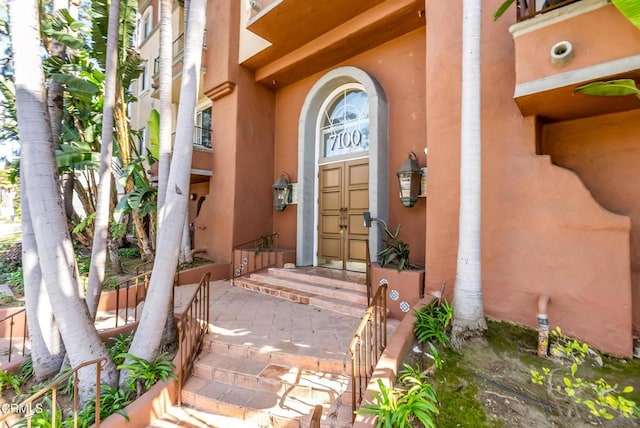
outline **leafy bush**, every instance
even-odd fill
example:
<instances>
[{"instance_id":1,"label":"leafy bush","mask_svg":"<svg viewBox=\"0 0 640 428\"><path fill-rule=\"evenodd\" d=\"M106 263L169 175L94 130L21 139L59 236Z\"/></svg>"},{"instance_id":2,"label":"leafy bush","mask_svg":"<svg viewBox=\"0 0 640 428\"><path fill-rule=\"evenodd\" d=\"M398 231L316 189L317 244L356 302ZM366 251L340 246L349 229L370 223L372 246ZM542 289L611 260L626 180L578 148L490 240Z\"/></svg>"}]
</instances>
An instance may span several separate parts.
<instances>
[{"instance_id":1,"label":"leafy bush","mask_svg":"<svg viewBox=\"0 0 640 428\"><path fill-rule=\"evenodd\" d=\"M108 347L108 351L117 366L124 362L124 354L128 351L133 339L133 334L125 335L121 334L116 337L111 338L110 344Z\"/></svg>"},{"instance_id":2,"label":"leafy bush","mask_svg":"<svg viewBox=\"0 0 640 428\"><path fill-rule=\"evenodd\" d=\"M448 331L452 316L453 310L452 305L445 300L437 299L432 301L429 305L425 305L418 309L414 310L416 321L414 325L414 333L418 343L422 343L426 341L437 341L445 347L449 339Z\"/></svg>"},{"instance_id":3,"label":"leafy bush","mask_svg":"<svg viewBox=\"0 0 640 428\"><path fill-rule=\"evenodd\" d=\"M377 428L398 428L411 427L413 422L418 421L426 427L434 428L433 416L439 413L437 406L437 400L435 391L430 383L426 382L426 375L418 369L405 364L405 368L398 378L401 384L398 388L391 386L387 388L379 378L377 381L380 392L372 392L375 403L365 404L356 413L365 415L377 415Z\"/></svg>"},{"instance_id":4,"label":"leafy bush","mask_svg":"<svg viewBox=\"0 0 640 428\"><path fill-rule=\"evenodd\" d=\"M395 266L399 272L405 269L409 270L422 268L420 266L409 261L410 250L409 249L409 245L400 239L399 240L400 224L396 229L395 233L391 232L388 228L383 229L385 233L384 242L386 247L377 254L380 260L380 265L383 267L387 265Z\"/></svg>"},{"instance_id":5,"label":"leafy bush","mask_svg":"<svg viewBox=\"0 0 640 428\"><path fill-rule=\"evenodd\" d=\"M6 371L0 371L0 393L4 388L9 387L13 388L16 394L20 394L20 387L22 380L20 376L14 373Z\"/></svg>"},{"instance_id":6,"label":"leafy bush","mask_svg":"<svg viewBox=\"0 0 640 428\"><path fill-rule=\"evenodd\" d=\"M118 252L121 258L131 259L140 258L140 253L139 248L135 247L130 247L132 248L120 248L119 247Z\"/></svg>"},{"instance_id":7,"label":"leafy bush","mask_svg":"<svg viewBox=\"0 0 640 428\"><path fill-rule=\"evenodd\" d=\"M108 385L101 385L100 390L100 420L104 419L112 414L116 413L122 415L128 423L129 419L127 413L123 409L132 402L130 394L120 389L114 388ZM96 407L95 402L95 395L85 403L83 407L78 413L78 428L89 428L94 424L95 420ZM63 427L74 427L73 417L71 416L63 421Z\"/></svg>"},{"instance_id":8,"label":"leafy bush","mask_svg":"<svg viewBox=\"0 0 640 428\"><path fill-rule=\"evenodd\" d=\"M131 363L118 365L118 369L124 369L129 372L125 382L131 391L136 391L136 397L140 396L159 380L165 382L170 378L178 379L173 370L175 366L168 358L168 353L160 353L151 363L130 353L124 353L119 356L132 362Z\"/></svg>"}]
</instances>

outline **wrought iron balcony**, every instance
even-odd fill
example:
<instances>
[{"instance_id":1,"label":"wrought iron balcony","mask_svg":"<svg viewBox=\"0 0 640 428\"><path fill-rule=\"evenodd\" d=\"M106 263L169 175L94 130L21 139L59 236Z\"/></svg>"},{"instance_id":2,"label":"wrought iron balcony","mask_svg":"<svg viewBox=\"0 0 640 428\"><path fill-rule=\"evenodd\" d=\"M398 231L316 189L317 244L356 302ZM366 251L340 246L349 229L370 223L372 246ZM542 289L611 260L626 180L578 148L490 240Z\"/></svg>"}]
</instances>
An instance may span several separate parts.
<instances>
[{"instance_id":1,"label":"wrought iron balcony","mask_svg":"<svg viewBox=\"0 0 640 428\"><path fill-rule=\"evenodd\" d=\"M185 33L181 33L172 43L172 57L174 62L182 58L184 52L185 40ZM159 72L159 55L154 61L153 75L156 76ZM203 48L207 48L206 41L206 29L205 29L203 41Z\"/></svg>"},{"instance_id":2,"label":"wrought iron balcony","mask_svg":"<svg viewBox=\"0 0 640 428\"><path fill-rule=\"evenodd\" d=\"M194 146L210 149L212 148L212 131L211 129L198 126L194 126L193 143ZM175 140L175 131L172 135L172 141Z\"/></svg>"}]
</instances>

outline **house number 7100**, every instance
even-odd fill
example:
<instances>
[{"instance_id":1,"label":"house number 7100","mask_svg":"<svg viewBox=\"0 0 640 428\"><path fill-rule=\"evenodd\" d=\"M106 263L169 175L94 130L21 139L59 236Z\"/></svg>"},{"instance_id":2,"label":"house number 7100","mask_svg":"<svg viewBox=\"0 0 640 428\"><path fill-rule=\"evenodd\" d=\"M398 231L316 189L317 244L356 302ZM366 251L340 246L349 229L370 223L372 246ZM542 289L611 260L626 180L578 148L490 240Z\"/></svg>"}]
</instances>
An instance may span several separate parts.
<instances>
[{"instance_id":1,"label":"house number 7100","mask_svg":"<svg viewBox=\"0 0 640 428\"><path fill-rule=\"evenodd\" d=\"M359 146L362 140L362 135L359 129L355 129L351 131L345 130L337 134L331 135L331 150L334 150L342 148L347 148L351 146Z\"/></svg>"}]
</instances>

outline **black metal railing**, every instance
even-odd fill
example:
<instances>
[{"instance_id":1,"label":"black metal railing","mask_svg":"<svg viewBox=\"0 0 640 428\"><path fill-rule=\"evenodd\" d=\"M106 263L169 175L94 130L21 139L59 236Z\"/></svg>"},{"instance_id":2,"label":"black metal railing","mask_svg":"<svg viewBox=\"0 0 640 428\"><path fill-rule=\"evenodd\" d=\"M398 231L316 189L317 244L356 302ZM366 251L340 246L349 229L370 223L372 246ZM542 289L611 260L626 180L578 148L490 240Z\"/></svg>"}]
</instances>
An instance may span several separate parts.
<instances>
[{"instance_id":1,"label":"black metal railing","mask_svg":"<svg viewBox=\"0 0 640 428\"><path fill-rule=\"evenodd\" d=\"M23 358L25 355L26 345L28 337L28 332L26 316L26 311L24 308L15 312L0 319L0 331L8 332L8 352L7 356L8 358L6 362L11 362L14 351L14 346L19 346L17 351ZM21 328L21 332L13 331Z\"/></svg>"},{"instance_id":2,"label":"black metal railing","mask_svg":"<svg viewBox=\"0 0 640 428\"><path fill-rule=\"evenodd\" d=\"M387 283L382 283L375 293L374 297L354 335L350 345L352 386L352 409L353 419L355 419L355 411L362 400L365 391L378 361L387 344L387 320L386 299Z\"/></svg>"},{"instance_id":3,"label":"black metal railing","mask_svg":"<svg viewBox=\"0 0 640 428\"><path fill-rule=\"evenodd\" d=\"M172 43L172 58L174 62L180 57L181 57L184 52L185 40L185 33L181 33ZM159 72L159 55L154 61L153 76L157 75ZM206 34L207 30L205 28L204 33L203 44L203 48L207 48L206 38Z\"/></svg>"},{"instance_id":4,"label":"black metal railing","mask_svg":"<svg viewBox=\"0 0 640 428\"><path fill-rule=\"evenodd\" d=\"M212 148L212 131L211 129L198 126L194 126L193 142L192 140L193 145L210 149ZM173 142L175 139L175 131L171 136Z\"/></svg>"},{"instance_id":5,"label":"black metal railing","mask_svg":"<svg viewBox=\"0 0 640 428\"><path fill-rule=\"evenodd\" d=\"M520 21L532 18L533 17L567 5L573 3L580 1L581 0L549 0L544 3L542 7L538 8L536 6L536 0L517 0L517 20Z\"/></svg>"}]
</instances>

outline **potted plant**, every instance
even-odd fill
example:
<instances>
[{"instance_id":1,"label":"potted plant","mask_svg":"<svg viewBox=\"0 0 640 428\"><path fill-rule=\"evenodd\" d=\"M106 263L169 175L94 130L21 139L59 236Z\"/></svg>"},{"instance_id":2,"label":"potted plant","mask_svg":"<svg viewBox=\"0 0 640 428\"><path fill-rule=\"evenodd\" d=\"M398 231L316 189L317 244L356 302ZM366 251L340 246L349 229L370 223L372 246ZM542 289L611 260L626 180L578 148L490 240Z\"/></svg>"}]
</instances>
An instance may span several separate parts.
<instances>
[{"instance_id":1,"label":"potted plant","mask_svg":"<svg viewBox=\"0 0 640 428\"><path fill-rule=\"evenodd\" d=\"M424 271L423 267L410 261L410 251L409 244L400 239L399 235L401 226L399 224L394 233L385 226L384 248L377 255L380 262L372 264L371 271L371 280L374 294L382 283L387 283L387 306L391 318L402 319L420 299L423 295L424 289Z\"/></svg>"}]
</instances>

